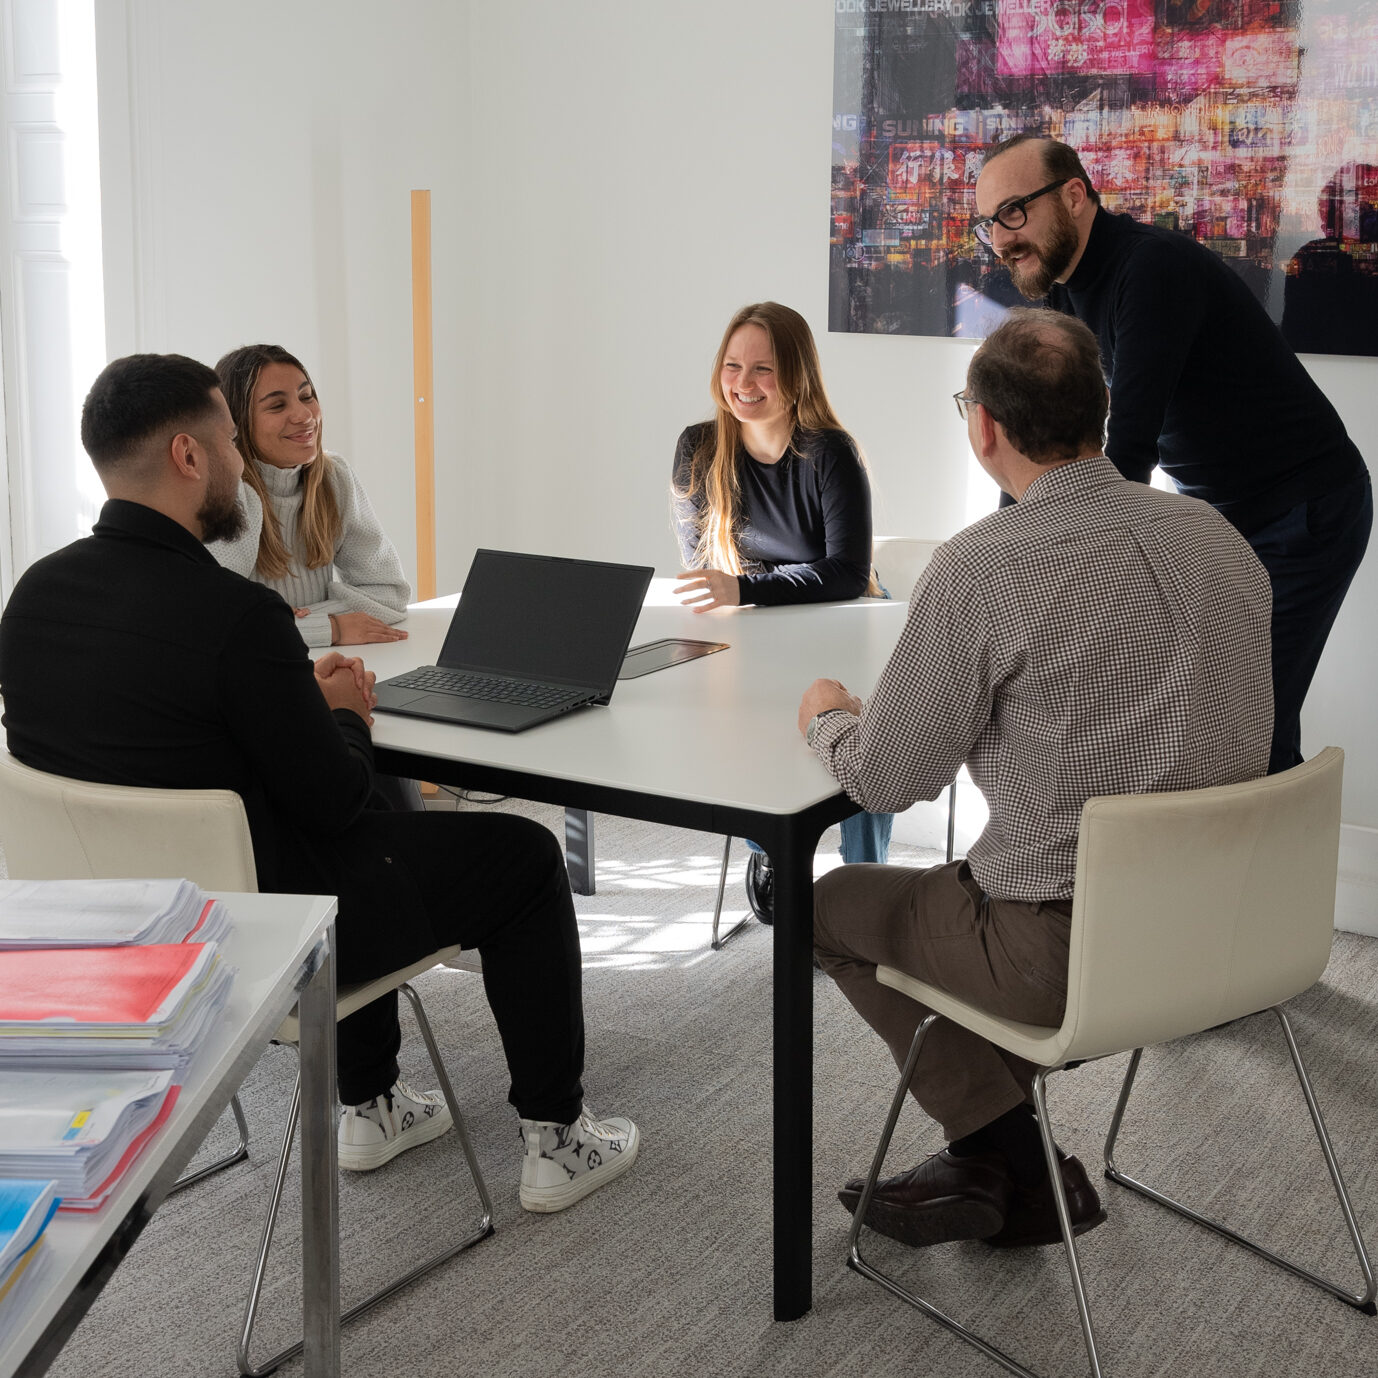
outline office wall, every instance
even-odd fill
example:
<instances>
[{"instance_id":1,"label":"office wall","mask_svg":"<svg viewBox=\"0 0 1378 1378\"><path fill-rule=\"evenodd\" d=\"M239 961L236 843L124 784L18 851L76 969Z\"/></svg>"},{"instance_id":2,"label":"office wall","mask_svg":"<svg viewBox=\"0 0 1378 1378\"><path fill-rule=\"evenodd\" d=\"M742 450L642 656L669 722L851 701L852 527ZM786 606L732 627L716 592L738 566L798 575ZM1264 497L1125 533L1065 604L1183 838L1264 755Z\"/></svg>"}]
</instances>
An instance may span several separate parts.
<instances>
[{"instance_id":1,"label":"office wall","mask_svg":"<svg viewBox=\"0 0 1378 1378\"><path fill-rule=\"evenodd\" d=\"M210 359L229 344L267 336L298 349L319 376L330 440L352 458L409 565L413 561L407 189L430 185L434 195L439 583L456 585L478 543L676 566L664 488L677 431L707 412L707 373L725 319L744 301L772 297L796 306L814 323L835 405L872 460L879 533L946 537L990 500L983 479L976 482L950 394L960 388L971 346L951 340L826 335L826 253L833 6L826 0L704 0L684 6L609 0L541 7L451 3L283 5L247 0L231 10L119 0L101 5L102 111L107 138L107 274L111 348L178 348ZM1347 747L1345 925L1378 924L1378 730L1366 698L1378 661L1371 628L1378 613L1378 573L1363 569L1320 673L1306 719L1307 744ZM1378 459L1378 363L1316 358L1308 361L1372 463Z\"/></svg>"},{"instance_id":2,"label":"office wall","mask_svg":"<svg viewBox=\"0 0 1378 1378\"><path fill-rule=\"evenodd\" d=\"M436 350L450 381L442 415L451 428L439 462L448 467L463 398L454 361L465 322L453 306L461 294L467 256L454 248L461 221L458 204L469 169L466 5L445 2L387 5L355 0L308 3L166 4L159 0L103 0L97 5L108 348L113 356L135 349L182 352L212 363L230 347L259 340L280 343L302 358L322 392L326 443L354 462L407 567L414 570L412 355L410 277L410 189L431 187L438 240L435 253Z\"/></svg>"}]
</instances>

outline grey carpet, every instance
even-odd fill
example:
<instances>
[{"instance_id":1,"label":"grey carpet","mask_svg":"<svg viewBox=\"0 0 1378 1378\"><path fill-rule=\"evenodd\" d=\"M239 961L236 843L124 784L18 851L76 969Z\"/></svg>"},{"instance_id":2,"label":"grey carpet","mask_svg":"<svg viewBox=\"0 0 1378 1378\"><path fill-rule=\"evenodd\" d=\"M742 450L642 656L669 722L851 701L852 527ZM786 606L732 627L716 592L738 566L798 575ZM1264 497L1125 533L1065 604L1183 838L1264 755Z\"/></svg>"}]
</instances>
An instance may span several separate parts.
<instances>
[{"instance_id":1,"label":"grey carpet","mask_svg":"<svg viewBox=\"0 0 1378 1378\"><path fill-rule=\"evenodd\" d=\"M720 839L599 817L598 895L578 901L585 956L589 1101L596 1109L633 1115L645 1134L640 1161L623 1180L557 1217L528 1216L517 1205L518 1144L497 1037L476 975L439 968L418 980L494 1197L497 1234L344 1330L344 1372L524 1378L549 1375L943 1375L982 1378L1001 1372L994 1364L842 1266L847 1217L833 1196L837 1183L866 1164L895 1075L882 1049L823 977L816 977L814 1311L794 1325L770 1322L770 930L753 923L721 953L707 949ZM1111 1220L1084 1240L1083 1260L1108 1375L1371 1375L1378 1366L1378 1322L1127 1192L1105 1185ZM1275 1021L1269 1015L1148 1054L1118 1152L1121 1164L1349 1280L1358 1276ZM244 1086L252 1159L168 1201L51 1370L61 1378L234 1374L233 1348L294 1066L290 1052L271 1049ZM1339 933L1327 978L1295 1003L1295 1023L1366 1234L1378 1238L1378 1122L1373 1073L1378 1036L1378 942ZM1086 1372L1061 1250L991 1251L973 1242L918 1253L878 1240L873 1252L1041 1373ZM341 1176L342 1268L346 1303L401 1259L417 1260L477 1211L451 1134L365 1177ZM1126 1060L1122 1056L1054 1078L1050 1095L1061 1143L1093 1167ZM272 1270L261 1344L276 1346L290 1334L299 1291L295 1189L291 1190ZM897 1132L894 1167L939 1145L936 1130L911 1108ZM406 1074L427 1085L424 1051L404 1015ZM743 909L739 846L726 902ZM558 828L555 809L523 808ZM899 848L899 862L933 859Z\"/></svg>"}]
</instances>

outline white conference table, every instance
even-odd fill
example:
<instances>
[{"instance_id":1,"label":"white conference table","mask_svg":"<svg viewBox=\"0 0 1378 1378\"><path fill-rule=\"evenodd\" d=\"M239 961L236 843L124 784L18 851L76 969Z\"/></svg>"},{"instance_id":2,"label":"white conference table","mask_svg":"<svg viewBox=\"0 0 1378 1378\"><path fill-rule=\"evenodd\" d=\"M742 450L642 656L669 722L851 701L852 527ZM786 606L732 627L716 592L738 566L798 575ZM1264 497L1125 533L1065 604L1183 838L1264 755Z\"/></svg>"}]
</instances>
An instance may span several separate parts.
<instances>
[{"instance_id":1,"label":"white conference table","mask_svg":"<svg viewBox=\"0 0 1378 1378\"><path fill-rule=\"evenodd\" d=\"M379 770L384 772L588 810L755 840L768 852L775 872L774 978L774 1315L781 1320L796 1319L811 1307L812 1181L812 861L822 830L856 810L798 734L795 715L803 691L816 677L838 678L861 695L870 691L903 626L905 604L878 600L773 608L746 607L695 615L671 598L671 579L655 579L634 635L633 645L670 636L729 642L730 649L618 684L609 706L580 710L525 732L509 734L378 713L373 728ZM380 680L435 661L457 596L414 606L405 622L409 640L357 649Z\"/></svg>"},{"instance_id":2,"label":"white conference table","mask_svg":"<svg viewBox=\"0 0 1378 1378\"><path fill-rule=\"evenodd\" d=\"M32 1378L45 1372L141 1232L294 1004L300 1005L302 1092L303 1255L305 1371L309 1378L337 1378L339 1371L339 1316L335 1096L335 986L333 948L334 898L275 894L225 894L234 925L222 951L238 971L222 1015L189 1068L172 1113L101 1208L91 1213L59 1213L48 1225L22 1293L0 1303L0 1378ZM206 1287L219 1286L213 1267L207 1267ZM101 1371L95 1356L85 1356L90 1373ZM224 1342L227 1361L235 1340L227 1334Z\"/></svg>"}]
</instances>

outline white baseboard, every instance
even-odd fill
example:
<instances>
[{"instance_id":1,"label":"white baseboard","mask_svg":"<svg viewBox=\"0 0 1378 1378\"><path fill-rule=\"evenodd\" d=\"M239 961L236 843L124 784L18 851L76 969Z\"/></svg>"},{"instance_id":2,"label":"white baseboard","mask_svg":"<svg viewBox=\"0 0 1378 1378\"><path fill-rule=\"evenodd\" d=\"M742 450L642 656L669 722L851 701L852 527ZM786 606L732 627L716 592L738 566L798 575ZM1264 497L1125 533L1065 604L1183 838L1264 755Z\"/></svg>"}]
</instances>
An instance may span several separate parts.
<instances>
[{"instance_id":1,"label":"white baseboard","mask_svg":"<svg viewBox=\"0 0 1378 1378\"><path fill-rule=\"evenodd\" d=\"M1342 825L1341 831L1335 923L1337 929L1378 937L1378 829L1356 825Z\"/></svg>"}]
</instances>

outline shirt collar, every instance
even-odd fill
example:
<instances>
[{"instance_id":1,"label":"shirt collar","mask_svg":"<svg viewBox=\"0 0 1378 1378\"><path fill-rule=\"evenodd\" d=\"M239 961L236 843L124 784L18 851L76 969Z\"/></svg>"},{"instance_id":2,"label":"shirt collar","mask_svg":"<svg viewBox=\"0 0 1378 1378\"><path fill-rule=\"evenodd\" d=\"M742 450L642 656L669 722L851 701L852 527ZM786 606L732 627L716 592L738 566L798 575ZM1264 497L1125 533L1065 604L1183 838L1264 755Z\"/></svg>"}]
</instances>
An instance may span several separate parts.
<instances>
[{"instance_id":1,"label":"shirt collar","mask_svg":"<svg viewBox=\"0 0 1378 1378\"><path fill-rule=\"evenodd\" d=\"M275 496L284 497L300 493L305 466L297 466L285 469L253 460L266 490Z\"/></svg>"},{"instance_id":2,"label":"shirt collar","mask_svg":"<svg viewBox=\"0 0 1378 1378\"><path fill-rule=\"evenodd\" d=\"M1073 495L1118 482L1127 482L1111 462L1102 455L1061 465L1038 476L1026 489L1018 504L1063 500Z\"/></svg>"},{"instance_id":3,"label":"shirt collar","mask_svg":"<svg viewBox=\"0 0 1378 1378\"><path fill-rule=\"evenodd\" d=\"M110 499L103 506L91 534L100 538L134 540L169 548L197 562L215 564L215 559L200 540L176 521L153 508L127 500Z\"/></svg>"},{"instance_id":4,"label":"shirt collar","mask_svg":"<svg viewBox=\"0 0 1378 1378\"><path fill-rule=\"evenodd\" d=\"M1086 245L1075 269L1063 285L1067 292L1083 292L1092 288L1113 256L1110 243L1113 232L1112 215L1098 206L1093 218Z\"/></svg>"}]
</instances>

